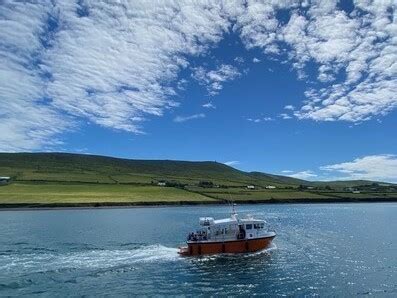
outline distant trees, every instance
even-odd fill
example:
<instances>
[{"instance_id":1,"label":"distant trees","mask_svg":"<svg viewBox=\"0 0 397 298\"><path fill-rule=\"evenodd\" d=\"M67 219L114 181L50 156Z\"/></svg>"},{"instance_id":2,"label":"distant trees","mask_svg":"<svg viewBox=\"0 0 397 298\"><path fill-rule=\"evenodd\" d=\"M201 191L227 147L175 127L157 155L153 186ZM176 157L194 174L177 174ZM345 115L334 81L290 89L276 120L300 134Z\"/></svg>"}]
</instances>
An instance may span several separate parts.
<instances>
[{"instance_id":1,"label":"distant trees","mask_svg":"<svg viewBox=\"0 0 397 298\"><path fill-rule=\"evenodd\" d=\"M298 186L298 190L301 191L308 189L307 188L307 186L306 185L302 185L302 184Z\"/></svg>"},{"instance_id":2,"label":"distant trees","mask_svg":"<svg viewBox=\"0 0 397 298\"><path fill-rule=\"evenodd\" d=\"M168 187L184 188L187 184L184 184L177 181L166 181L165 186Z\"/></svg>"},{"instance_id":3,"label":"distant trees","mask_svg":"<svg viewBox=\"0 0 397 298\"><path fill-rule=\"evenodd\" d=\"M199 181L198 186L201 187L206 188L210 188L214 187L214 183L211 181Z\"/></svg>"},{"instance_id":4,"label":"distant trees","mask_svg":"<svg viewBox=\"0 0 397 298\"><path fill-rule=\"evenodd\" d=\"M222 185L222 184L218 186L220 188L227 189L230 187L227 185Z\"/></svg>"},{"instance_id":5,"label":"distant trees","mask_svg":"<svg viewBox=\"0 0 397 298\"><path fill-rule=\"evenodd\" d=\"M185 184L178 181L173 181L161 180L157 182L152 180L151 183L152 184L157 184L159 186L170 187L183 188L189 184Z\"/></svg>"}]
</instances>

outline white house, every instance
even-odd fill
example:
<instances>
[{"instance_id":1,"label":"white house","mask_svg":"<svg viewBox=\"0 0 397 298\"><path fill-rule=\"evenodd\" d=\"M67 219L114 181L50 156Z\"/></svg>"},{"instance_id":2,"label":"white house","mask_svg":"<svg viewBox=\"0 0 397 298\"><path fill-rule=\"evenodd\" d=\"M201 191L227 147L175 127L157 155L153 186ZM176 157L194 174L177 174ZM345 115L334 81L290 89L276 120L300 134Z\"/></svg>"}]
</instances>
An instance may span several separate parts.
<instances>
[{"instance_id":1,"label":"white house","mask_svg":"<svg viewBox=\"0 0 397 298\"><path fill-rule=\"evenodd\" d=\"M253 185L247 185L247 189L255 189L255 186Z\"/></svg>"},{"instance_id":2,"label":"white house","mask_svg":"<svg viewBox=\"0 0 397 298\"><path fill-rule=\"evenodd\" d=\"M276 186L270 185L269 185L264 188L268 189L276 189Z\"/></svg>"},{"instance_id":3,"label":"white house","mask_svg":"<svg viewBox=\"0 0 397 298\"><path fill-rule=\"evenodd\" d=\"M0 177L0 185L4 185L9 183L11 179L10 177Z\"/></svg>"},{"instance_id":4,"label":"white house","mask_svg":"<svg viewBox=\"0 0 397 298\"><path fill-rule=\"evenodd\" d=\"M157 185L160 186L166 186L166 182L158 182Z\"/></svg>"}]
</instances>

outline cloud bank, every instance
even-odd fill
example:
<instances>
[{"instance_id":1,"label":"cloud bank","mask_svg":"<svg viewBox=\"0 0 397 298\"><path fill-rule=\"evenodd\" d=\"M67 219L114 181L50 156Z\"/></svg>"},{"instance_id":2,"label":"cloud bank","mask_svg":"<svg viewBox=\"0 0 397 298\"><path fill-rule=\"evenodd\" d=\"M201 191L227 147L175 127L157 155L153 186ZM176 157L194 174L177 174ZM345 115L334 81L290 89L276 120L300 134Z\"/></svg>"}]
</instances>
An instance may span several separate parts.
<instances>
[{"instance_id":1,"label":"cloud bank","mask_svg":"<svg viewBox=\"0 0 397 298\"><path fill-rule=\"evenodd\" d=\"M302 171L291 174L286 172L287 176L299 179L308 180L316 180L318 176L318 175L313 172L314 171L308 170L304 170L306 171Z\"/></svg>"},{"instance_id":2,"label":"cloud bank","mask_svg":"<svg viewBox=\"0 0 397 298\"><path fill-rule=\"evenodd\" d=\"M317 66L316 87L306 89L304 104L293 111L294 117L319 121L362 121L386 114L397 107L397 14L394 1L354 1L354 8L347 12L334 1L289 1L260 2L252 1L164 1L155 5L146 1L56 1L43 0L36 3L4 1L0 8L0 151L38 150L60 144L58 136L67 131L77 129L80 121L88 121L104 127L137 133L143 131L142 122L150 116L161 116L168 110L177 106L181 70L191 68L189 58L205 55L228 33L238 34L247 50L258 48L264 53L264 58L271 56L280 61L289 63L296 72L298 79L307 79L306 67L309 63ZM226 83L242 75L235 65L221 64L217 69L208 70L202 66L192 68L194 78L203 85L211 96L218 94ZM279 18L279 12L287 12L288 18Z\"/></svg>"},{"instance_id":3,"label":"cloud bank","mask_svg":"<svg viewBox=\"0 0 397 298\"><path fill-rule=\"evenodd\" d=\"M384 154L382 155L371 155L356 159L350 162L345 162L337 164L327 165L320 168L321 170L329 172L333 174L337 174L341 175L340 180L352 180L359 179L364 180L387 181L397 183L397 156L389 154Z\"/></svg>"},{"instance_id":4,"label":"cloud bank","mask_svg":"<svg viewBox=\"0 0 397 298\"><path fill-rule=\"evenodd\" d=\"M283 174L292 177L307 180L322 180L326 181L335 180L361 180L382 181L394 183L397 183L397 156L392 154L381 154L379 155L371 155L357 158L352 161L322 166L317 171L307 170L299 172L295 172L288 170L282 171Z\"/></svg>"},{"instance_id":5,"label":"cloud bank","mask_svg":"<svg viewBox=\"0 0 397 298\"><path fill-rule=\"evenodd\" d=\"M231 166L236 166L240 164L240 161L228 161L223 163L226 165Z\"/></svg>"}]
</instances>

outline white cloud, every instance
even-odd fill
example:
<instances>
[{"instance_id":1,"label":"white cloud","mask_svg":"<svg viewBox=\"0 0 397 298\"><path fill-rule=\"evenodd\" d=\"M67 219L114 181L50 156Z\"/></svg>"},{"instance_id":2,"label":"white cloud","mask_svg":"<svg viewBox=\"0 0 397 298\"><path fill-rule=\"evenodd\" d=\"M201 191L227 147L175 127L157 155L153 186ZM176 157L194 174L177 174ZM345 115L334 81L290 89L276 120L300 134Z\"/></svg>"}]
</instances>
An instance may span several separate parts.
<instances>
[{"instance_id":1,"label":"white cloud","mask_svg":"<svg viewBox=\"0 0 397 298\"><path fill-rule=\"evenodd\" d=\"M286 105L284 108L284 109L293 111L294 109L295 111L295 107L292 105Z\"/></svg>"},{"instance_id":2,"label":"white cloud","mask_svg":"<svg viewBox=\"0 0 397 298\"><path fill-rule=\"evenodd\" d=\"M328 165L319 167L320 172L317 173L311 170L307 170L298 172L287 170L282 171L282 173L288 176L301 179L310 180L321 180L325 181L336 180L368 180L386 182L397 183L397 155L389 154L381 154L379 155L371 155L357 158L352 161Z\"/></svg>"},{"instance_id":3,"label":"white cloud","mask_svg":"<svg viewBox=\"0 0 397 298\"><path fill-rule=\"evenodd\" d=\"M285 120L291 119L293 118L289 115L285 113L281 113L280 115L279 113L279 117Z\"/></svg>"},{"instance_id":4,"label":"white cloud","mask_svg":"<svg viewBox=\"0 0 397 298\"><path fill-rule=\"evenodd\" d=\"M255 123L259 123L263 122L274 121L275 119L271 117L263 117L261 118L246 118L247 121Z\"/></svg>"},{"instance_id":5,"label":"white cloud","mask_svg":"<svg viewBox=\"0 0 397 298\"><path fill-rule=\"evenodd\" d=\"M313 180L319 176L313 172L313 171L308 170L304 170L306 171L297 172L293 174L288 174L287 176L299 179L308 180Z\"/></svg>"},{"instance_id":6,"label":"white cloud","mask_svg":"<svg viewBox=\"0 0 397 298\"><path fill-rule=\"evenodd\" d=\"M196 5L194 13L188 5L183 10L176 4L169 3L163 6L154 6L148 3L131 1L124 6L113 3L93 2L89 8L89 15L85 17L78 17L75 6L64 3L59 5L61 27L51 48L46 53L44 63L53 76L47 87L47 92L54 100L54 106L73 114L87 118L94 122L103 126L134 132L141 131L140 123L146 115L162 116L164 110L177 105L172 99L176 92L171 83L175 80L180 69L186 67L189 63L179 53L195 55L203 51L208 44L219 41L221 32L228 23L217 13L209 14L204 6ZM214 22L210 25L205 25L208 21Z\"/></svg>"},{"instance_id":7,"label":"white cloud","mask_svg":"<svg viewBox=\"0 0 397 298\"><path fill-rule=\"evenodd\" d=\"M263 119L257 118L247 118L247 121L255 123L260 123L262 120Z\"/></svg>"},{"instance_id":8,"label":"white cloud","mask_svg":"<svg viewBox=\"0 0 397 298\"><path fill-rule=\"evenodd\" d=\"M328 65L322 65L319 67L319 71L318 80L324 83L326 82L330 82L335 80L335 75L334 75L332 67Z\"/></svg>"},{"instance_id":9,"label":"white cloud","mask_svg":"<svg viewBox=\"0 0 397 298\"><path fill-rule=\"evenodd\" d=\"M193 69L192 77L196 80L202 85L205 85L210 95L214 95L218 94L223 87L223 83L233 80L239 77L241 74L236 67L232 66L233 65L221 64L217 69L213 70L207 70L203 67L197 67Z\"/></svg>"},{"instance_id":10,"label":"white cloud","mask_svg":"<svg viewBox=\"0 0 397 298\"><path fill-rule=\"evenodd\" d=\"M216 109L216 106L211 102L209 102L204 104L203 103L202 107L210 109Z\"/></svg>"},{"instance_id":11,"label":"white cloud","mask_svg":"<svg viewBox=\"0 0 397 298\"><path fill-rule=\"evenodd\" d=\"M1 5L0 36L1 43L0 52L0 95L1 113L0 150L34 150L53 145L58 134L76 126L77 119L86 119L99 125L137 133L141 131L141 122L149 115L161 116L164 111L178 105L173 98L179 89L174 86L179 70L188 66L187 56L193 56L205 53L210 46L218 42L230 23L222 10L228 9L228 5L223 6L213 5L210 10L205 3L166 2L161 5L153 5L147 2L132 1L121 4L117 2L88 2L82 15L78 4L71 1L55 2L49 0L35 3L7 2ZM23 109L24 117L19 116Z\"/></svg>"},{"instance_id":12,"label":"white cloud","mask_svg":"<svg viewBox=\"0 0 397 298\"><path fill-rule=\"evenodd\" d=\"M240 64L244 63L245 61L245 59L244 58L239 56L239 57L234 58L234 61Z\"/></svg>"},{"instance_id":13,"label":"white cloud","mask_svg":"<svg viewBox=\"0 0 397 298\"><path fill-rule=\"evenodd\" d=\"M228 162L224 162L224 164L230 166L234 166L240 164L240 162L238 161L226 161Z\"/></svg>"},{"instance_id":14,"label":"white cloud","mask_svg":"<svg viewBox=\"0 0 397 298\"><path fill-rule=\"evenodd\" d=\"M255 57L254 59L253 57L253 61L252 59L253 63L259 63L261 60Z\"/></svg>"},{"instance_id":15,"label":"white cloud","mask_svg":"<svg viewBox=\"0 0 397 298\"><path fill-rule=\"evenodd\" d=\"M206 116L205 114L201 113L199 114L195 114L187 116L178 116L174 118L174 122L180 123L185 122L191 120L205 118Z\"/></svg>"},{"instance_id":16,"label":"white cloud","mask_svg":"<svg viewBox=\"0 0 397 298\"><path fill-rule=\"evenodd\" d=\"M245 14L237 16L237 24L244 42L247 48L260 48L267 54L277 55L286 54L292 66L297 72L298 79L309 79L304 67L310 62L318 66L318 83L324 85L307 98L307 103L298 111L294 115L301 119L310 119L322 121L339 120L357 122L370 119L375 116L386 114L397 107L397 69L397 32L394 20L395 9L393 1L372 2L362 1L355 2L355 9L349 15L337 8L336 1L325 1L313 2L306 13L298 9L299 2L248 2ZM290 9L291 17L286 25L281 24L276 17L278 9ZM288 44L292 49L284 48L283 43Z\"/></svg>"},{"instance_id":17,"label":"white cloud","mask_svg":"<svg viewBox=\"0 0 397 298\"><path fill-rule=\"evenodd\" d=\"M0 22L0 151L26 151L37 150L60 144L60 140L56 138L57 134L71 127L67 117L62 114L56 109L42 101L45 96L44 83L40 76L44 75L39 63L44 47L37 37L42 31L48 9L45 4L20 3L16 2L11 6L3 4L0 8L1 17ZM29 10L30 18L25 18L25 10Z\"/></svg>"},{"instance_id":18,"label":"white cloud","mask_svg":"<svg viewBox=\"0 0 397 298\"><path fill-rule=\"evenodd\" d=\"M397 156L390 154L385 154L381 155L371 155L356 159L350 162L345 162L337 164L327 165L320 168L321 170L340 175L339 180L355 179L370 180L381 181L385 181L397 183Z\"/></svg>"},{"instance_id":19,"label":"white cloud","mask_svg":"<svg viewBox=\"0 0 397 298\"><path fill-rule=\"evenodd\" d=\"M335 80L337 73L345 74L346 78L335 82L331 85L315 90L307 97L308 101L295 115L302 119L311 119L323 121L341 120L356 122L370 119L376 115L384 115L397 106L397 99L394 95L397 91L397 59L397 45L395 41L397 37L397 31L391 17L392 1L385 1L381 3L355 4L362 9L361 13L356 10L348 16L345 12L328 8L320 4L310 9L308 18L296 12L283 30L285 41L293 46L294 52L291 56L302 67L309 61L313 61L319 64L319 73L318 80L325 83L329 83Z\"/></svg>"},{"instance_id":20,"label":"white cloud","mask_svg":"<svg viewBox=\"0 0 397 298\"><path fill-rule=\"evenodd\" d=\"M291 170L282 170L281 173L286 174L293 173L293 171Z\"/></svg>"}]
</instances>

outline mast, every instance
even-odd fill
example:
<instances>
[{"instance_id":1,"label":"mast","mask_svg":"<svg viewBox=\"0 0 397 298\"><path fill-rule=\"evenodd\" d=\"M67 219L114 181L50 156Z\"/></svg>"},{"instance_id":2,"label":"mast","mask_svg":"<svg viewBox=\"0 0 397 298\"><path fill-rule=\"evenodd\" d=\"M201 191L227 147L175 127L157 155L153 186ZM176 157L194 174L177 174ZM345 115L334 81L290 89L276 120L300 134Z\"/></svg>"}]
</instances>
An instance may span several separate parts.
<instances>
[{"instance_id":1,"label":"mast","mask_svg":"<svg viewBox=\"0 0 397 298\"><path fill-rule=\"evenodd\" d=\"M231 218L237 220L237 213L235 209L236 204L234 202L232 199L230 192L228 192L230 200L228 201L231 206L232 211L231 212Z\"/></svg>"},{"instance_id":2,"label":"mast","mask_svg":"<svg viewBox=\"0 0 397 298\"><path fill-rule=\"evenodd\" d=\"M238 215L235 209L236 204L232 201L231 202L232 207L231 218L236 220L238 221L237 215Z\"/></svg>"}]
</instances>

